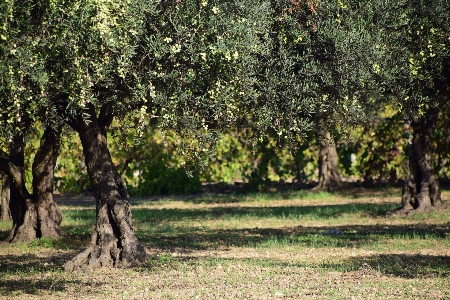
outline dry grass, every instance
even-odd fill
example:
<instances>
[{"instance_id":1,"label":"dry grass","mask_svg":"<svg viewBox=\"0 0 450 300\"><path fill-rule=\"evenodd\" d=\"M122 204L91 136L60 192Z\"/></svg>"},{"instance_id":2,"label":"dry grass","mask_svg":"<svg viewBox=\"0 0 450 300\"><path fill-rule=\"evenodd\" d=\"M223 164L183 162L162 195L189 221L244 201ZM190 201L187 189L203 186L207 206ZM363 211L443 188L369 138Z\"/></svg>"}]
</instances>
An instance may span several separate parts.
<instances>
[{"instance_id":1,"label":"dry grass","mask_svg":"<svg viewBox=\"0 0 450 300\"><path fill-rule=\"evenodd\" d=\"M63 263L87 246L94 218L92 199L59 199L64 215L63 227L68 236L56 241L42 240L24 244L1 244L0 249L0 298L9 299L204 299L296 299L309 298L332 299L450 299L450 211L441 211L404 218L386 218L385 213L399 204L399 189L383 190L352 190L338 194L312 194L299 192L253 195L214 195L157 199L133 199L133 214L137 235L148 251L148 259L143 268L103 270L87 273L65 273L61 270ZM0 223L0 237L5 237L10 223ZM444 192L444 199L449 201L450 193Z\"/></svg>"}]
</instances>

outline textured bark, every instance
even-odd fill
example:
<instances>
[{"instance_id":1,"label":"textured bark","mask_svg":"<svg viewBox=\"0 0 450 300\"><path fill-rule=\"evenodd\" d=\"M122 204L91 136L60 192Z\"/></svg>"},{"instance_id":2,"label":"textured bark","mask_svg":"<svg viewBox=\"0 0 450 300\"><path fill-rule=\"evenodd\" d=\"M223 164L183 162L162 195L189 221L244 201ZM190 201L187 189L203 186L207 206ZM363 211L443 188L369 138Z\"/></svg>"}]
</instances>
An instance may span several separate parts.
<instances>
[{"instance_id":1,"label":"textured bark","mask_svg":"<svg viewBox=\"0 0 450 300\"><path fill-rule=\"evenodd\" d=\"M54 201L53 195L54 185L54 171L60 147L60 127L55 130L50 127L47 127L41 140L41 144L35 156L32 167L33 183L33 198L36 209L37 217L37 237L45 237L52 238L61 236L62 232L60 226L62 219L62 215L61 211Z\"/></svg>"},{"instance_id":2,"label":"textured bark","mask_svg":"<svg viewBox=\"0 0 450 300\"><path fill-rule=\"evenodd\" d=\"M59 209L53 201L53 172L56 162L59 146L59 133L48 126L41 140L41 144L37 152L32 166L33 178L33 187L37 192L33 195L29 194L25 186L24 173L24 149L25 145L23 136L19 136L15 137L10 147L10 153L9 157L2 156L0 159L0 169L6 173L11 177L12 181L10 193L10 209L13 222L13 226L7 239L8 242L21 242L43 237L57 237L61 235L61 231L59 227L61 220L61 213Z\"/></svg>"},{"instance_id":3,"label":"textured bark","mask_svg":"<svg viewBox=\"0 0 450 300\"><path fill-rule=\"evenodd\" d=\"M342 182L338 168L338 158L336 148L332 143L331 135L328 131L325 134L319 137L320 150L319 153L319 159L318 163L319 167L319 182L317 186L312 189L314 190L332 191L342 188Z\"/></svg>"},{"instance_id":4,"label":"textured bark","mask_svg":"<svg viewBox=\"0 0 450 300\"><path fill-rule=\"evenodd\" d=\"M413 136L409 158L410 174L403 187L402 192L402 208L392 213L399 213L403 214L426 211L430 211L443 205L440 188L433 166L432 159L433 148L432 147L433 135L439 112L439 108L431 108L421 118L412 122Z\"/></svg>"},{"instance_id":5,"label":"textured bark","mask_svg":"<svg viewBox=\"0 0 450 300\"><path fill-rule=\"evenodd\" d=\"M125 182L118 173L112 161L107 145L106 130L111 122L103 120L102 112L97 119L95 112L91 106L91 120L87 125L83 120L79 120L74 128L78 131L82 145L88 172L96 201L96 223L90 246L84 251L65 264L65 270L70 271L78 269L92 269L104 267L108 268L115 267L137 266L142 265L146 257L145 250L139 243L133 230L127 190Z\"/></svg>"},{"instance_id":6,"label":"textured bark","mask_svg":"<svg viewBox=\"0 0 450 300\"><path fill-rule=\"evenodd\" d=\"M17 241L24 241L36 238L36 231L33 227L33 221L35 214L34 206L31 203L31 196L25 188L24 173L24 152L25 144L23 135L19 135L14 137L9 149L10 153L9 157L7 158L6 169L1 169L10 176L13 184L10 185L10 209L13 225L8 237L7 237L6 241L10 242Z\"/></svg>"},{"instance_id":7,"label":"textured bark","mask_svg":"<svg viewBox=\"0 0 450 300\"><path fill-rule=\"evenodd\" d=\"M2 172L0 172L0 175L2 182L0 205L0 221L10 221L11 217L9 205L10 201L10 181L8 176Z\"/></svg>"}]
</instances>

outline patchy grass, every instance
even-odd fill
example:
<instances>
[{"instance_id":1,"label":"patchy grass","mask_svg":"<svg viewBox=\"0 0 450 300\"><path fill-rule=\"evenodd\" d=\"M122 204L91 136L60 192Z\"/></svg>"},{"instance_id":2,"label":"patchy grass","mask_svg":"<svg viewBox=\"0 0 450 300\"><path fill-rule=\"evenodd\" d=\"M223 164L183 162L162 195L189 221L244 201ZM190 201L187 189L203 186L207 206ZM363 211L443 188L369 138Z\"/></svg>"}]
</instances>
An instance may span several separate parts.
<instances>
[{"instance_id":1,"label":"patchy grass","mask_svg":"<svg viewBox=\"0 0 450 300\"><path fill-rule=\"evenodd\" d=\"M362 190L355 189L334 194L299 191L248 195L227 195L215 194L185 197L138 199L132 199L133 220L138 237L146 248L149 257L143 268L104 270L86 273L63 273L63 263L88 246L95 218L94 201L90 198L77 199L59 198L64 217L62 226L67 235L59 240L41 239L28 243L0 244L0 299L57 299L61 298L116 299L290 299L309 298L332 299L446 299L450 298L450 211L441 211L404 218L385 218L386 213L399 205L399 189ZM11 224L0 221L0 237L6 237ZM448 201L450 192L443 192L443 198Z\"/></svg>"}]
</instances>

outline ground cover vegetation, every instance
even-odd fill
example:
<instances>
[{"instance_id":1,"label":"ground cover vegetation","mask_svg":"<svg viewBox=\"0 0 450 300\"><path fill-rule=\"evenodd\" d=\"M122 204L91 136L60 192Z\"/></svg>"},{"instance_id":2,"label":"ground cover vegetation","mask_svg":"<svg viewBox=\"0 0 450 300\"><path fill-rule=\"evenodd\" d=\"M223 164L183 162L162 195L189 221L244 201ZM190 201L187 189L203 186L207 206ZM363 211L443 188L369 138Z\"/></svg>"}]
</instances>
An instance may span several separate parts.
<instances>
[{"instance_id":1,"label":"ground cover vegetation","mask_svg":"<svg viewBox=\"0 0 450 300\"><path fill-rule=\"evenodd\" d=\"M239 299L283 298L294 299L315 297L325 299L355 298L360 299L375 298L414 299L421 298L444 299L450 295L449 284L450 268L448 250L450 243L448 221L449 211L437 211L430 213L418 213L408 218L401 217L385 218L386 213L399 205L400 188L357 188L339 193L295 191L233 195L217 194L167 197L163 199L132 199L133 222L137 237L146 250L147 257L142 267L130 269L113 269L88 272L64 272L64 262L84 248L94 230L95 220L95 201L93 197L77 198L57 197L56 201L63 212L61 228L68 234L60 239L42 239L1 245L0 251L0 297L16 299L45 298L80 298L101 299L106 298L147 299L207 299L216 298ZM0 222L0 237L7 237L11 222ZM448 202L450 194L445 190L441 196Z\"/></svg>"},{"instance_id":2,"label":"ground cover vegetation","mask_svg":"<svg viewBox=\"0 0 450 300\"><path fill-rule=\"evenodd\" d=\"M0 4L2 14L0 54L1 140L0 169L10 180L2 179L2 218L13 220L8 243L60 237L62 214L54 200L53 191L91 191L96 202L95 226L89 247L64 265L67 271L105 267L140 266L146 262L146 253L131 219L129 192L142 196L152 194L191 193L201 190L201 181L219 182L248 181L247 190L261 190L272 180L296 180L299 188L309 187L309 180L318 179L315 189L329 191L342 188L342 175L364 178L364 184L404 181L401 209L393 214L412 214L431 211L443 206L438 177L448 178L448 129L446 125L449 92L449 3L420 1L408 2L389 0L363 4L355 2L239 1L93 1L28 1L21 3L10 1ZM9 212L5 209L9 191Z\"/></svg>"}]
</instances>

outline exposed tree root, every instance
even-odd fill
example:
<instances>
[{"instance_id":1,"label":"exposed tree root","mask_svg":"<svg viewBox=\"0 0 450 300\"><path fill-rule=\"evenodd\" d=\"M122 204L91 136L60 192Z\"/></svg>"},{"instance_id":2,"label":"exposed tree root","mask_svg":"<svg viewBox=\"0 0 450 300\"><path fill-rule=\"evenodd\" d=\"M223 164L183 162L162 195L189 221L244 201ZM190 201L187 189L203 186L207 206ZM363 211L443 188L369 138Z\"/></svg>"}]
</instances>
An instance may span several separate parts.
<instances>
[{"instance_id":1,"label":"exposed tree root","mask_svg":"<svg viewBox=\"0 0 450 300\"><path fill-rule=\"evenodd\" d=\"M144 247L139 244L130 225L127 221L125 210L126 212L128 204L122 199L123 203L115 204L112 209L108 204L102 205L98 211L96 228L91 239L91 243L87 249L65 264L64 268L66 272L77 270L88 270L101 268L122 267L134 267L142 265L145 261L146 255Z\"/></svg>"}]
</instances>

